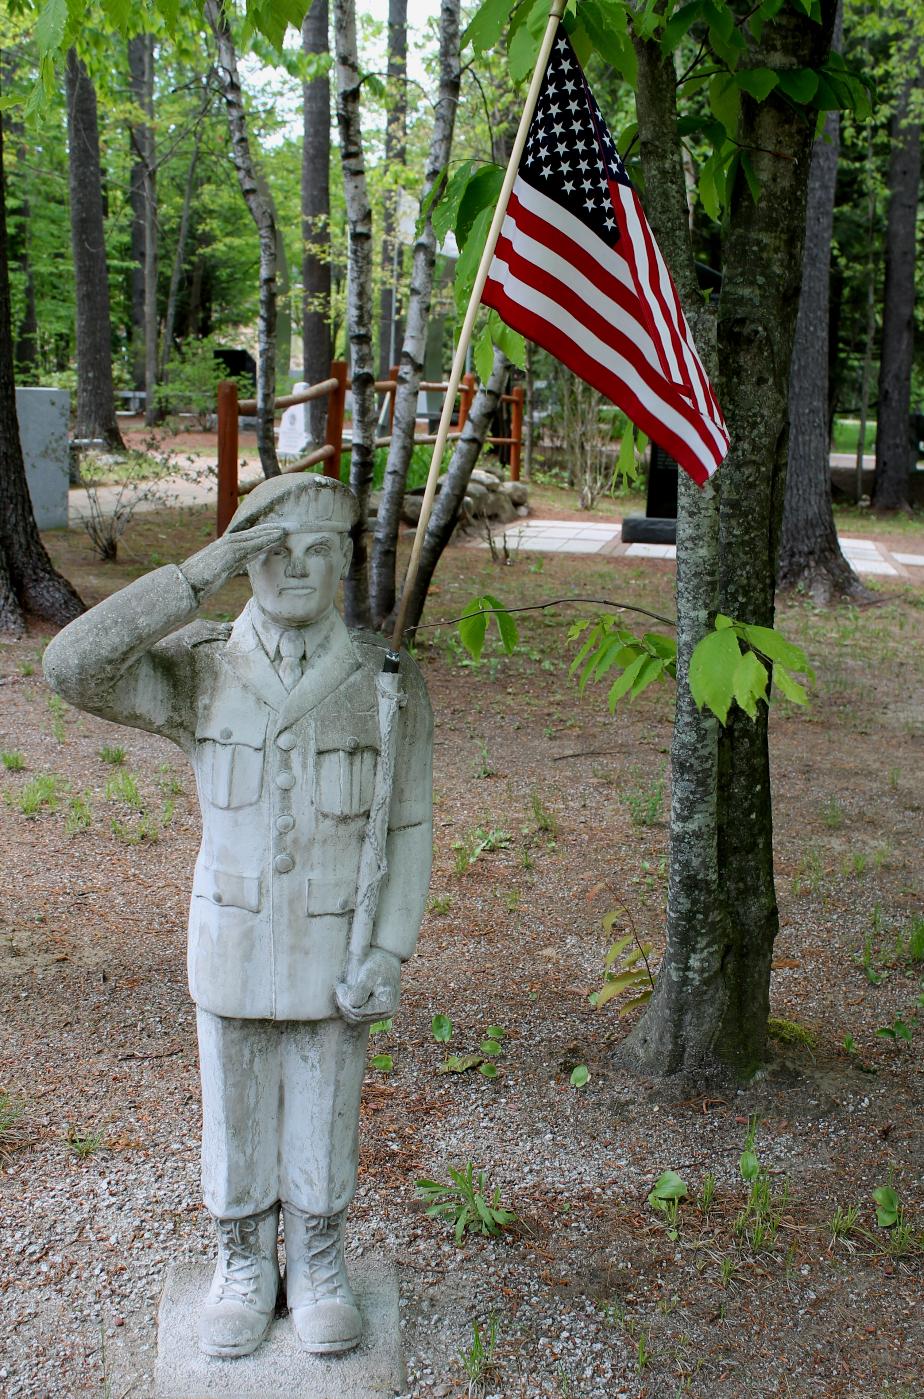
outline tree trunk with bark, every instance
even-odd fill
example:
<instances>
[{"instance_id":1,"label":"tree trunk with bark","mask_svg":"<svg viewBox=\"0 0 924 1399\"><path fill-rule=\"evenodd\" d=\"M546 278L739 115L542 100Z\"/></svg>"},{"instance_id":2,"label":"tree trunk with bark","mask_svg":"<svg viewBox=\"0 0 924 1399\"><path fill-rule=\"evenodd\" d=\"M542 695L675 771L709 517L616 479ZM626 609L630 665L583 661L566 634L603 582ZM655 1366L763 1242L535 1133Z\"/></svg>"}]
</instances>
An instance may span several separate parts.
<instances>
[{"instance_id":1,"label":"tree trunk with bark","mask_svg":"<svg viewBox=\"0 0 924 1399\"><path fill-rule=\"evenodd\" d=\"M35 524L22 453L16 407L6 213L6 193L3 162L3 119L0 115L0 635L17 636L24 632L26 613L62 625L84 611L82 601L68 582L55 570L44 547Z\"/></svg>"},{"instance_id":2,"label":"tree trunk with bark","mask_svg":"<svg viewBox=\"0 0 924 1399\"><path fill-rule=\"evenodd\" d=\"M681 471L678 484L677 563L677 659L676 704L671 753L671 802L666 952L650 1007L628 1039L627 1048L649 1072L673 1073L683 1066L685 1044L702 1042L705 1026L721 1020L721 979L714 974L706 985L697 983L697 961L713 969L729 939L728 922L722 900L716 841L718 724L714 716L695 707L688 685L689 660L695 646L709 628L719 604L718 554L719 518L717 488L712 482L700 489ZM700 296L689 230L686 178L677 133L676 77L672 57L663 55L658 44L638 42L637 108L641 159L646 176L646 213L684 304L701 358L713 383L717 377L715 313Z\"/></svg>"},{"instance_id":3,"label":"tree trunk with bark","mask_svg":"<svg viewBox=\"0 0 924 1399\"><path fill-rule=\"evenodd\" d=\"M328 378L332 356L330 309L331 279L330 207L330 80L327 70L303 84L303 139L301 189L303 310L302 317L304 381L310 384ZM317 59L329 55L329 17L327 0L314 0L302 25L302 47L305 54ZM324 441L326 428L327 399L319 399L308 405L308 420L312 442L317 445Z\"/></svg>"},{"instance_id":4,"label":"tree trunk with bark","mask_svg":"<svg viewBox=\"0 0 924 1399\"><path fill-rule=\"evenodd\" d=\"M13 226L8 228L8 259L18 265L23 287L23 306L21 318L15 329L14 362L18 383L38 383L38 326L34 278L30 249L31 208L25 185L22 181L16 200L11 193L9 212ZM25 127L15 107L6 113L6 128L17 149L19 162L25 164L28 154L25 139ZM4 86L9 86L15 78L18 62L17 50L7 49L0 54L0 74Z\"/></svg>"},{"instance_id":5,"label":"tree trunk with bark","mask_svg":"<svg viewBox=\"0 0 924 1399\"><path fill-rule=\"evenodd\" d=\"M509 363L501 351L495 348L492 370L487 382L478 389L461 435L457 440L449 466L435 501L422 546L417 573L412 585L406 620L406 631L415 628L420 620L432 578L440 557L451 538L471 476L507 382Z\"/></svg>"},{"instance_id":6,"label":"tree trunk with bark","mask_svg":"<svg viewBox=\"0 0 924 1399\"><path fill-rule=\"evenodd\" d=\"M775 93L762 105L744 95L737 139L749 153L762 192L756 206L740 170L732 188L724 244L724 278L716 332L720 371L715 385L731 431L732 447L712 486L698 492L690 482L681 482L678 530L678 688L672 756L671 842L666 950L651 1003L629 1038L629 1049L646 1072L703 1082L716 1075L747 1080L765 1058L771 954L779 921L774 886L766 708L753 720L733 709L725 728L695 710L687 685L689 653L718 609L742 621L771 626L787 455L789 370L798 301L813 128L800 113ZM659 45L639 44L638 107L649 216L687 307L694 310L684 176L676 132L673 73L669 83ZM815 25L792 9L765 25L753 62L772 68L818 67L825 59L833 27L835 0L823 0L823 24ZM708 370L712 365L699 312L692 323Z\"/></svg>"},{"instance_id":7,"label":"tree trunk with bark","mask_svg":"<svg viewBox=\"0 0 924 1399\"><path fill-rule=\"evenodd\" d=\"M790 436L779 568L779 586L803 591L818 605L827 605L836 597L868 597L867 593L841 551L834 522L831 493L829 387L830 267L839 148L840 113L830 111L813 149L807 199L806 232L800 297L790 373ZM834 46L840 46L841 15L839 11Z\"/></svg>"},{"instance_id":8,"label":"tree trunk with bark","mask_svg":"<svg viewBox=\"0 0 924 1399\"><path fill-rule=\"evenodd\" d=\"M110 305L105 241L96 94L85 66L73 48L69 49L66 62L67 112L71 230L76 290L77 390L76 437L100 440L116 450L125 450L116 419L112 369Z\"/></svg>"},{"instance_id":9,"label":"tree trunk with bark","mask_svg":"<svg viewBox=\"0 0 924 1399\"><path fill-rule=\"evenodd\" d=\"M337 80L337 116L348 230L347 340L349 345L352 386L352 443L350 484L359 504L359 519L352 533L354 554L344 588L345 616L350 626L369 626L371 618L369 592L369 562L367 516L373 475L376 426L376 405L372 334L373 291L372 284L372 223L363 152L360 114L361 80L357 53L355 0L334 0L333 10Z\"/></svg>"},{"instance_id":10,"label":"tree trunk with bark","mask_svg":"<svg viewBox=\"0 0 924 1399\"><path fill-rule=\"evenodd\" d=\"M143 142L144 160L143 192L144 196L144 354L145 376L145 422L147 426L154 426L159 416L156 398L158 362L158 313L157 294L158 272L158 245L156 171L156 150L154 124L154 35L145 35L144 70L144 111L147 119L139 133Z\"/></svg>"},{"instance_id":11,"label":"tree trunk with bark","mask_svg":"<svg viewBox=\"0 0 924 1399\"><path fill-rule=\"evenodd\" d=\"M400 340L396 326L397 310L397 260L399 253L396 225L398 191L397 174L406 162L407 109L407 0L389 0L387 86L389 104L385 140L385 170L390 183L384 194L382 211L381 282L379 305L379 376L384 379L394 362Z\"/></svg>"},{"instance_id":12,"label":"tree trunk with bark","mask_svg":"<svg viewBox=\"0 0 924 1399\"><path fill-rule=\"evenodd\" d=\"M381 627L392 614L395 605L397 540L407 475L413 451L419 389L422 378L437 248L430 207L414 249L406 327L399 366L391 441L374 536L371 581L372 616L376 625ZM426 206L434 186L448 166L459 97L461 70L459 46L460 0L442 0L440 22L440 84L421 202Z\"/></svg>"},{"instance_id":13,"label":"tree trunk with bark","mask_svg":"<svg viewBox=\"0 0 924 1399\"><path fill-rule=\"evenodd\" d=\"M909 475L915 466L916 449L910 421L914 331L916 224L921 162L921 121L910 116L912 102L922 78L919 70L905 81L890 125L891 147L888 182L889 196L885 247L885 284L883 302L875 476L872 503L876 510L909 510Z\"/></svg>"},{"instance_id":14,"label":"tree trunk with bark","mask_svg":"<svg viewBox=\"0 0 924 1399\"><path fill-rule=\"evenodd\" d=\"M238 72L236 50L224 0L206 0L205 13L217 44L216 78L227 110L231 143L231 158L236 170L242 195L256 227L259 240L259 280L257 402L257 441L261 464L265 477L279 474L275 440L277 230L275 209L266 187L258 178L249 144L246 114Z\"/></svg>"},{"instance_id":15,"label":"tree trunk with bark","mask_svg":"<svg viewBox=\"0 0 924 1399\"><path fill-rule=\"evenodd\" d=\"M145 146L140 124L132 123L129 127L129 142L131 161L129 183L129 202L131 209L131 266L129 282L130 344L133 388L142 392L145 387ZM148 35L136 35L127 44L130 90L133 104L140 111L145 111L145 59Z\"/></svg>"}]
</instances>

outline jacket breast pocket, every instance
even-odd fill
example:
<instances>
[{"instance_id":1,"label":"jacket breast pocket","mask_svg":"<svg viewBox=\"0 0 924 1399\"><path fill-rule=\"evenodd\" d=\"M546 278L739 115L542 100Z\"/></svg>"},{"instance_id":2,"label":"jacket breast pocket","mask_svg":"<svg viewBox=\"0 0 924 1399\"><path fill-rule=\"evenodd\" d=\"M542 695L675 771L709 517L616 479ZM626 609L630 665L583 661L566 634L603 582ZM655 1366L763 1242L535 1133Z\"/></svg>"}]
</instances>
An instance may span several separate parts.
<instances>
[{"instance_id":1,"label":"jacket breast pocket","mask_svg":"<svg viewBox=\"0 0 924 1399\"><path fill-rule=\"evenodd\" d=\"M201 723L197 730L197 764L200 782L204 795L211 804L221 809L234 809L257 803L262 794L266 721L256 726L252 720L246 725L227 722L228 716L217 715L214 719Z\"/></svg>"},{"instance_id":2,"label":"jacket breast pocket","mask_svg":"<svg viewBox=\"0 0 924 1399\"><path fill-rule=\"evenodd\" d=\"M361 747L357 744L354 749L348 746L328 749L317 753L315 784L315 798L318 812L338 819L344 819L366 815L371 805L377 757L377 750L371 747Z\"/></svg>"}]
</instances>

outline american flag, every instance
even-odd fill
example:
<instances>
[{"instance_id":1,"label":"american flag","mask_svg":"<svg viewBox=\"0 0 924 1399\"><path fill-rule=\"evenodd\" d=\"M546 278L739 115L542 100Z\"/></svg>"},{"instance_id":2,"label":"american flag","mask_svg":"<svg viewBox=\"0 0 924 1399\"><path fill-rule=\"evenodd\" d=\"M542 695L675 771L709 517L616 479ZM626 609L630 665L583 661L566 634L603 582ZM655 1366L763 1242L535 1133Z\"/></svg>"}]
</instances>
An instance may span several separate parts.
<instances>
[{"instance_id":1,"label":"american flag","mask_svg":"<svg viewBox=\"0 0 924 1399\"><path fill-rule=\"evenodd\" d=\"M727 454L729 438L722 413L699 358L672 279L566 33L559 27L482 299L512 327L555 356L625 412L630 420L677 461L698 484L704 483Z\"/></svg>"}]
</instances>

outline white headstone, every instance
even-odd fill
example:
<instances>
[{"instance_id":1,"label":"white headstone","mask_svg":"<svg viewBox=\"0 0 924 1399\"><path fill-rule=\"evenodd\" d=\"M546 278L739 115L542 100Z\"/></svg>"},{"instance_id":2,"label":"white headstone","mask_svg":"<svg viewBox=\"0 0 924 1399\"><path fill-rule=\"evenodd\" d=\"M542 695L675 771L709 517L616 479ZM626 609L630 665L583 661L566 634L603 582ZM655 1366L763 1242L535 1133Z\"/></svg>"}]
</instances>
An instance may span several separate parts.
<instances>
[{"instance_id":1,"label":"white headstone","mask_svg":"<svg viewBox=\"0 0 924 1399\"><path fill-rule=\"evenodd\" d=\"M278 451L281 456L296 457L302 454L311 439L308 424L308 404L299 404L288 408L284 411L281 421L279 433ZM291 393L296 394L303 392L310 387L307 383L299 382L294 385Z\"/></svg>"}]
</instances>

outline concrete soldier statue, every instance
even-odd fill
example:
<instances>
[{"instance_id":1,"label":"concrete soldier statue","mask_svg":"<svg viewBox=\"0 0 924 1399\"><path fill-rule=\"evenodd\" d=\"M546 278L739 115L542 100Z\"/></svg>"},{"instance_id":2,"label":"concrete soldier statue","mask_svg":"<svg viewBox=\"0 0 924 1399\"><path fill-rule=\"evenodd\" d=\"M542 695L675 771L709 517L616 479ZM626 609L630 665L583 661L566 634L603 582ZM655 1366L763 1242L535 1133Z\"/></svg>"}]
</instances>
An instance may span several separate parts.
<instances>
[{"instance_id":1,"label":"concrete soldier statue","mask_svg":"<svg viewBox=\"0 0 924 1399\"><path fill-rule=\"evenodd\" d=\"M177 567L162 567L115 594L66 627L45 650L47 681L70 703L107 719L167 736L182 748L194 766L204 825L189 915L188 972L197 1016L203 1103L202 1175L205 1204L216 1220L219 1257L200 1320L200 1346L210 1355L239 1356L254 1351L269 1331L281 1285L276 1245L280 1210L284 1221L287 1301L301 1346L312 1352L339 1352L357 1345L363 1328L343 1263L343 1220L356 1183L360 1091L370 1022L391 1015L398 1005L401 963L414 951L428 886L432 845L431 785L432 717L422 678L410 657L401 656L400 693L381 688L384 648L347 630L334 607L337 585L349 566L356 499L339 482L305 474L263 481L242 503L224 535ZM254 594L232 627L192 619L205 598L246 568ZM380 807L380 836L369 812Z\"/></svg>"}]
</instances>

